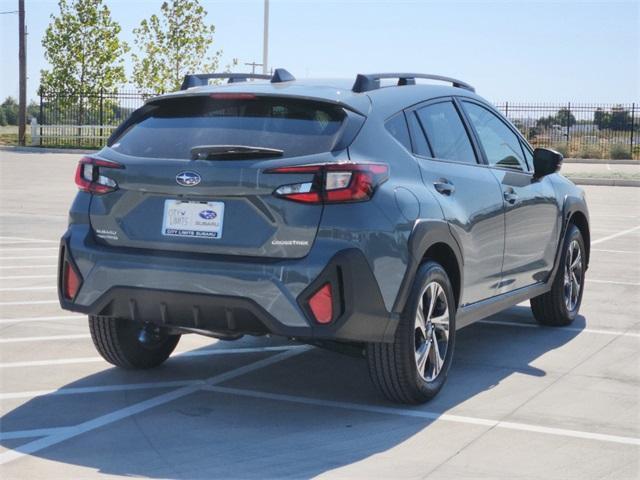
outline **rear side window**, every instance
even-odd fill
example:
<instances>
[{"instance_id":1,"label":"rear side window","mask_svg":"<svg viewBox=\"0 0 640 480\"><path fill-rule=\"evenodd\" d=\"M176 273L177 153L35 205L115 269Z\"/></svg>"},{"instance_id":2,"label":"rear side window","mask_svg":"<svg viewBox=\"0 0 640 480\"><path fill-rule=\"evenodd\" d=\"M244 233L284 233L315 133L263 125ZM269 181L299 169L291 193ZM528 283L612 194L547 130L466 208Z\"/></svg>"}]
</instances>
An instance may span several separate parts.
<instances>
[{"instance_id":1,"label":"rear side window","mask_svg":"<svg viewBox=\"0 0 640 480\"><path fill-rule=\"evenodd\" d=\"M408 150L411 151L411 142L407 125L405 117L403 112L399 113L385 123L386 128L392 136Z\"/></svg>"},{"instance_id":2,"label":"rear side window","mask_svg":"<svg viewBox=\"0 0 640 480\"><path fill-rule=\"evenodd\" d=\"M346 114L342 107L327 103L283 97L271 97L244 95L226 98L213 98L209 96L183 97L163 100L148 108L149 112L112 141L111 148L122 154L144 157L188 159L192 157L191 149L198 146L227 145L237 145L268 148L283 150L285 157L306 155L330 151L338 139Z\"/></svg>"},{"instance_id":3,"label":"rear side window","mask_svg":"<svg viewBox=\"0 0 640 480\"><path fill-rule=\"evenodd\" d=\"M435 158L444 159L467 163L476 163L476 158L469 138L458 112L452 102L442 102L424 107L418 110L417 114Z\"/></svg>"}]
</instances>

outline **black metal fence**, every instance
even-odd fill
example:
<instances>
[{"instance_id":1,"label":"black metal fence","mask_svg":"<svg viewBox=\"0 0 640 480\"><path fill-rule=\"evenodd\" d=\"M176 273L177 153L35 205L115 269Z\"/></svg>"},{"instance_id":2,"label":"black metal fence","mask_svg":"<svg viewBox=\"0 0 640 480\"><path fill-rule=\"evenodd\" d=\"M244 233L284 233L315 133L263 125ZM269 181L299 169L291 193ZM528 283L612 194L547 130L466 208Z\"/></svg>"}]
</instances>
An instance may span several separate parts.
<instances>
[{"instance_id":1,"label":"black metal fence","mask_svg":"<svg viewBox=\"0 0 640 480\"><path fill-rule=\"evenodd\" d=\"M566 157L583 158L640 159L640 112L637 103L624 104L548 103L527 103L499 102L494 105L520 130L534 147L541 146L554 148L562 152Z\"/></svg>"},{"instance_id":2,"label":"black metal fence","mask_svg":"<svg viewBox=\"0 0 640 480\"><path fill-rule=\"evenodd\" d=\"M32 143L42 146L98 148L105 144L112 131L148 98L154 94L134 91L120 90L76 93L62 92L40 92L39 115L32 124Z\"/></svg>"},{"instance_id":3,"label":"black metal fence","mask_svg":"<svg viewBox=\"0 0 640 480\"><path fill-rule=\"evenodd\" d=\"M561 151L566 157L585 158L640 159L640 112L637 103L617 104L555 103L496 102L495 106L516 125L534 147L540 146L551 147ZM32 142L38 145L98 148L103 145L110 134L131 112L143 104L146 99L154 94L121 90L114 92L55 93L43 92L40 98L40 111L32 130Z\"/></svg>"}]
</instances>

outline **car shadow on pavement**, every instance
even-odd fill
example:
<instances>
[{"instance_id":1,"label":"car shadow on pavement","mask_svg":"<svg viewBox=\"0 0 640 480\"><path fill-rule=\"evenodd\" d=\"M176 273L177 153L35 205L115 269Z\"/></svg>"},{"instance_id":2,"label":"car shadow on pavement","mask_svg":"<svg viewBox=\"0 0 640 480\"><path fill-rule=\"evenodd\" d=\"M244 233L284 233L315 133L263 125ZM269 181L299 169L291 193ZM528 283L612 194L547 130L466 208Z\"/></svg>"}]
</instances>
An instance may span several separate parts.
<instances>
[{"instance_id":1,"label":"car shadow on pavement","mask_svg":"<svg viewBox=\"0 0 640 480\"><path fill-rule=\"evenodd\" d=\"M459 331L453 367L445 387L433 401L421 406L402 406L385 401L370 384L365 360L315 349L222 383L223 387L253 392L253 397L226 392L202 390L88 432L32 454L37 457L72 466L86 467L104 474L166 478L310 478L387 451L421 434L421 440L434 442L437 437L429 432L433 419L374 412L369 407L387 407L441 414L446 413L499 420L552 381L545 370L543 356L566 354L558 350L578 335L586 322L580 316L569 329L533 328L479 323ZM67 395L46 395L16 402L17 406L1 419L2 431L12 431L72 426L149 399L179 387ZM145 372L132 372L108 368L68 384L64 388L175 381L207 378L277 354L273 352L183 357L175 356L158 369ZM517 306L489 319L501 322L533 323L529 308ZM234 343L220 342L207 349L240 348L282 344L271 339L244 339ZM18 449L35 439L0 441L3 448ZM429 456L426 444L424 463L439 460ZM303 399L314 399L314 404L305 403ZM340 408L328 402L342 402ZM12 478L15 471L4 470Z\"/></svg>"}]
</instances>

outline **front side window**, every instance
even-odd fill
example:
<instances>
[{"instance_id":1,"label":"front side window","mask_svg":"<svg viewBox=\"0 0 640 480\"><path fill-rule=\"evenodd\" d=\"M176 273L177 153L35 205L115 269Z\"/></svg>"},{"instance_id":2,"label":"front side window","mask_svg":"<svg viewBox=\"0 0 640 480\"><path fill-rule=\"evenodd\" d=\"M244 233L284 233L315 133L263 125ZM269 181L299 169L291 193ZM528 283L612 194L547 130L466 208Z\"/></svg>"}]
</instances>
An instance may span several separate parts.
<instances>
[{"instance_id":1,"label":"front side window","mask_svg":"<svg viewBox=\"0 0 640 480\"><path fill-rule=\"evenodd\" d=\"M501 120L492 112L485 108L473 103L464 101L465 109L472 124L478 135L479 140L487 158L489 165L494 166L519 170L527 170L521 145L517 135Z\"/></svg>"},{"instance_id":2,"label":"front side window","mask_svg":"<svg viewBox=\"0 0 640 480\"><path fill-rule=\"evenodd\" d=\"M476 163L475 155L469 138L458 112L452 102L442 102L426 106L418 110L417 114L435 158L450 160L467 163Z\"/></svg>"}]
</instances>

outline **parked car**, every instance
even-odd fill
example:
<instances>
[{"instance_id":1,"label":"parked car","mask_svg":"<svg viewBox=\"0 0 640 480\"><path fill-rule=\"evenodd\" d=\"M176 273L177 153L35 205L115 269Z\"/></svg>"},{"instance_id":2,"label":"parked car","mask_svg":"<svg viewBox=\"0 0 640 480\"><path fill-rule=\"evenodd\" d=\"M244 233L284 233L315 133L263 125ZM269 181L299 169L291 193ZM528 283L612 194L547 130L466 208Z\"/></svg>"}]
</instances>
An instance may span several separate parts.
<instances>
[{"instance_id":1,"label":"parked car","mask_svg":"<svg viewBox=\"0 0 640 480\"><path fill-rule=\"evenodd\" d=\"M433 398L444 384L452 362L457 329L529 299L537 322L559 327L573 322L581 304L590 247L589 217L583 192L558 173L563 157L554 150L532 149L517 129L463 81L434 75L397 73L358 75L351 89L321 82L298 81L281 68L272 77L246 74L189 75L181 91L150 99L116 130L100 153L80 159L75 180L80 190L71 207L69 228L60 241L59 298L64 309L88 314L91 334L97 350L108 362L123 368L152 368L167 360L183 333L197 333L230 340L246 335L273 334L327 347L357 347L365 356L372 381L390 400L416 404ZM224 86L208 86L209 78L229 78ZM450 85L416 84L416 79L436 80Z\"/></svg>"}]
</instances>

